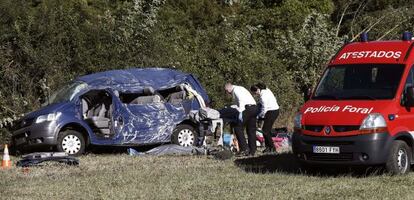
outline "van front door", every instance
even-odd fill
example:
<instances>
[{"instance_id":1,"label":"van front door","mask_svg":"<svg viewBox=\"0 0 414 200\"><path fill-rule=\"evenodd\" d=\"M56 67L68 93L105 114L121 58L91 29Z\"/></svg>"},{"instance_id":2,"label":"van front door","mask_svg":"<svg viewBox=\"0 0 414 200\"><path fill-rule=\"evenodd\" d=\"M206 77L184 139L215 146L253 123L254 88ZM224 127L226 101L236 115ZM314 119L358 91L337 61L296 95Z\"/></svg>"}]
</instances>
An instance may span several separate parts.
<instances>
[{"instance_id":1,"label":"van front door","mask_svg":"<svg viewBox=\"0 0 414 200\"><path fill-rule=\"evenodd\" d=\"M414 107L410 107L405 105L406 104L405 100L407 99L403 96L406 94L406 89L413 86L414 84L414 65L410 70L410 71L405 82L404 89L402 93L401 100L401 106L398 112L398 117L395 119L399 121L398 123L395 123L400 125L397 129L398 132L408 131L410 134L414 135L414 128L413 124L414 120Z\"/></svg>"}]
</instances>

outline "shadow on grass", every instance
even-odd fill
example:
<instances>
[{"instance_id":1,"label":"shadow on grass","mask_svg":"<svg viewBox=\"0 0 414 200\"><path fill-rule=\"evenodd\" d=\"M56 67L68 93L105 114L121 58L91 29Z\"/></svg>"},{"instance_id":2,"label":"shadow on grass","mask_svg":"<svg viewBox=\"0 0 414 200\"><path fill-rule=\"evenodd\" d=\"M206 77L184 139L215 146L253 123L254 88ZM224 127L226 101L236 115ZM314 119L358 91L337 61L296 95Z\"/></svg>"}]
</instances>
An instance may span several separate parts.
<instances>
[{"instance_id":1,"label":"shadow on grass","mask_svg":"<svg viewBox=\"0 0 414 200\"><path fill-rule=\"evenodd\" d=\"M135 149L140 152L144 152L161 145L162 144L155 144L157 145L136 146L102 146L90 145L87 149L84 155L91 154L103 155L108 154L127 154L127 148L131 148ZM44 147L42 148L40 147L21 150L16 150L13 146L9 146L9 151L10 155L17 156L19 156L31 153L38 152L56 152L56 149L48 147ZM0 148L1 153L5 150L2 148Z\"/></svg>"},{"instance_id":2,"label":"shadow on grass","mask_svg":"<svg viewBox=\"0 0 414 200\"><path fill-rule=\"evenodd\" d=\"M310 166L301 165L294 155L290 153L283 153L285 154L263 155L254 157L242 158L234 160L235 165L249 173L281 173L301 175L315 176L324 177L322 176L337 177L349 176L361 178L368 176L382 175L384 172L382 168L377 166L373 167L344 167L336 165Z\"/></svg>"}]
</instances>

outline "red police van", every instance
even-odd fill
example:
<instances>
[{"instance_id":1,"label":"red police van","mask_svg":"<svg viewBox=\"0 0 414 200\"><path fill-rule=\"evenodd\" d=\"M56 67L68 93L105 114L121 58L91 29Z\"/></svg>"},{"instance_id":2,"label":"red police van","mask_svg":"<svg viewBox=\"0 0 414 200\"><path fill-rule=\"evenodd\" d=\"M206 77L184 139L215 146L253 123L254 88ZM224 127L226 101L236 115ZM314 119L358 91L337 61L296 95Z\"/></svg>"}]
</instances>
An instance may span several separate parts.
<instances>
[{"instance_id":1,"label":"red police van","mask_svg":"<svg viewBox=\"0 0 414 200\"><path fill-rule=\"evenodd\" d=\"M410 171L410 165L413 164L414 134L414 43L411 32L404 32L402 40L395 41L369 41L366 33L361 34L361 41L347 44L333 57L309 100L303 106L295 117L294 122L295 131L292 138L293 152L302 162L308 165L319 164L362 165L384 165L389 173L404 174Z\"/></svg>"}]
</instances>

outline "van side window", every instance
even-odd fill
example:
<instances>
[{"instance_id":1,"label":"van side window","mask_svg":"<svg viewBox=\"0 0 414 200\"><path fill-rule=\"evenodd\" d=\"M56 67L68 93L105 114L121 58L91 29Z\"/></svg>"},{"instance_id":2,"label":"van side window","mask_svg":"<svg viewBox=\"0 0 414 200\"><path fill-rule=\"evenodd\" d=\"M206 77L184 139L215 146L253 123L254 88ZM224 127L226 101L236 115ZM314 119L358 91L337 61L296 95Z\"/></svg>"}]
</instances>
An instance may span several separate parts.
<instances>
[{"instance_id":1,"label":"van side window","mask_svg":"<svg viewBox=\"0 0 414 200\"><path fill-rule=\"evenodd\" d=\"M413 86L414 80L414 65L410 70L410 71L407 77L404 87L404 91L402 92L402 96L400 104L403 105L405 105L406 97L405 99L405 95L404 97L406 91L408 87Z\"/></svg>"},{"instance_id":2,"label":"van side window","mask_svg":"<svg viewBox=\"0 0 414 200\"><path fill-rule=\"evenodd\" d=\"M112 98L110 94L104 90L91 90L81 96L82 109L84 118L91 118L95 117L106 118L110 118L111 112L110 113L110 108L112 104Z\"/></svg>"},{"instance_id":3,"label":"van side window","mask_svg":"<svg viewBox=\"0 0 414 200\"><path fill-rule=\"evenodd\" d=\"M142 92L138 93L120 93L119 97L122 103L129 104L134 104L139 105L150 104L161 103L163 99L161 95L155 92L152 88L150 89L145 88Z\"/></svg>"},{"instance_id":4,"label":"van side window","mask_svg":"<svg viewBox=\"0 0 414 200\"><path fill-rule=\"evenodd\" d=\"M175 86L177 87L168 88L163 90L157 91L165 98L166 102L173 104L178 104L184 101L184 100L191 99L191 95L190 97L182 86Z\"/></svg>"},{"instance_id":5,"label":"van side window","mask_svg":"<svg viewBox=\"0 0 414 200\"><path fill-rule=\"evenodd\" d=\"M413 86L414 78L414 66L413 66L410 71L407 78L404 89L406 89L411 86Z\"/></svg>"}]
</instances>

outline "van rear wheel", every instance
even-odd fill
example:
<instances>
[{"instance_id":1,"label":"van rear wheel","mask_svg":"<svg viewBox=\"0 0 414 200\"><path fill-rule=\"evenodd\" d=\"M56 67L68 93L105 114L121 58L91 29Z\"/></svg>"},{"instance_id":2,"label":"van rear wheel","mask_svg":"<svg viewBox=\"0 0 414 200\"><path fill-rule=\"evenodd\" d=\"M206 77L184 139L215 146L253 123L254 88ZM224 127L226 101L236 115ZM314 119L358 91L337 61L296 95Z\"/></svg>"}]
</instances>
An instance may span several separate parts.
<instances>
[{"instance_id":1,"label":"van rear wheel","mask_svg":"<svg viewBox=\"0 0 414 200\"><path fill-rule=\"evenodd\" d=\"M85 140L81 133L78 132L74 130L65 130L59 134L57 148L58 151L67 153L68 155L77 156L82 155L85 151Z\"/></svg>"},{"instance_id":2,"label":"van rear wheel","mask_svg":"<svg viewBox=\"0 0 414 200\"><path fill-rule=\"evenodd\" d=\"M172 137L172 143L182 146L186 147L190 146L194 146L196 145L197 137L197 133L194 127L190 125L184 124L180 124L174 129Z\"/></svg>"},{"instance_id":3,"label":"van rear wheel","mask_svg":"<svg viewBox=\"0 0 414 200\"><path fill-rule=\"evenodd\" d=\"M386 165L386 170L390 173L395 175L408 173L410 170L411 160L412 156L410 147L403 141L397 140L393 141L389 154L388 159Z\"/></svg>"}]
</instances>

